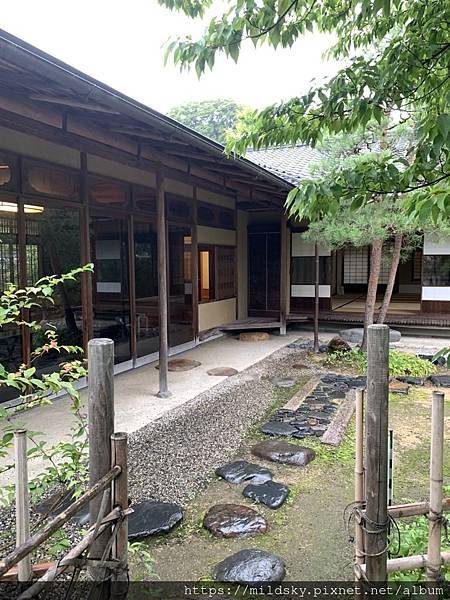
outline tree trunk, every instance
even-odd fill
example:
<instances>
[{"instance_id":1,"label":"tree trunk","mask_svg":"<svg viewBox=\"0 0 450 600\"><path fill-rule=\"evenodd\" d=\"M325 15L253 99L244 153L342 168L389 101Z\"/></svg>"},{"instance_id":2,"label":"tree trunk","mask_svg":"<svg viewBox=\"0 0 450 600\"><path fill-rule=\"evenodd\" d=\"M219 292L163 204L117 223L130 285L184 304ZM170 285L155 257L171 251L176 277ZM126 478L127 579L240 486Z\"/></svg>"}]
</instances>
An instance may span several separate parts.
<instances>
[{"instance_id":1,"label":"tree trunk","mask_svg":"<svg viewBox=\"0 0 450 600\"><path fill-rule=\"evenodd\" d=\"M382 247L383 242L380 238L372 241L370 261L370 272L366 299L364 321L364 329L363 338L361 346L361 350L365 352L367 351L367 334L369 325L373 324L374 311L375 307L378 283L381 265Z\"/></svg>"},{"instance_id":2,"label":"tree trunk","mask_svg":"<svg viewBox=\"0 0 450 600\"><path fill-rule=\"evenodd\" d=\"M402 234L399 233L395 235L394 246L391 263L388 281L378 319L378 324L383 324L385 320L391 300L400 258L403 238Z\"/></svg>"}]
</instances>

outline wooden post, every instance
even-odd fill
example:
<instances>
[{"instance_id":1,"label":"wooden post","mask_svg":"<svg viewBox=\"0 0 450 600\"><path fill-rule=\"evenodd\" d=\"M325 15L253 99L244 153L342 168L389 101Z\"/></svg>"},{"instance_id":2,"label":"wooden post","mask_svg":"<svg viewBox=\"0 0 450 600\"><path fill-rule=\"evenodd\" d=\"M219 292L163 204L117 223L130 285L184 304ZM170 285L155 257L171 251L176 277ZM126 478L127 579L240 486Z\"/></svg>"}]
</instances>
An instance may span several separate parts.
<instances>
[{"instance_id":1,"label":"wooden post","mask_svg":"<svg viewBox=\"0 0 450 600\"><path fill-rule=\"evenodd\" d=\"M387 325L369 325L368 330L368 354L367 399L365 424L366 436L366 518L365 551L367 555L367 577L370 582L385 582L387 578L387 533L388 521L387 498L387 462L388 440L388 392L389 370L389 329Z\"/></svg>"},{"instance_id":2,"label":"wooden post","mask_svg":"<svg viewBox=\"0 0 450 600\"><path fill-rule=\"evenodd\" d=\"M167 269L168 269L166 235L165 201L164 184L164 178L160 168L156 172L156 192L157 226L158 266L159 324L159 389L157 396L161 398L167 398L171 396L168 386L168 292L167 286L168 284Z\"/></svg>"},{"instance_id":3,"label":"wooden post","mask_svg":"<svg viewBox=\"0 0 450 600\"><path fill-rule=\"evenodd\" d=\"M427 560L427 567L426 572L428 581L436 582L440 580L441 572L441 537L443 488L443 455L444 433L444 393L435 391L434 390L432 398L432 422L431 443L430 466L430 509L428 514L429 526Z\"/></svg>"},{"instance_id":4,"label":"wooden post","mask_svg":"<svg viewBox=\"0 0 450 600\"><path fill-rule=\"evenodd\" d=\"M315 292L314 299L314 352L319 353L319 319L320 297L320 253L319 246L318 242L315 242L315 283L314 288Z\"/></svg>"},{"instance_id":5,"label":"wooden post","mask_svg":"<svg viewBox=\"0 0 450 600\"><path fill-rule=\"evenodd\" d=\"M16 486L15 492L16 498L16 547L18 547L29 539L30 535L29 493L28 488L27 447L27 436L25 430L18 430L14 432L15 452L15 464ZM32 576L31 555L29 554L18 563L17 567L18 581L29 581Z\"/></svg>"},{"instance_id":6,"label":"wooden post","mask_svg":"<svg viewBox=\"0 0 450 600\"><path fill-rule=\"evenodd\" d=\"M114 384L113 380L114 344L112 340L99 338L90 340L88 344L88 413L89 435L89 487L93 486L106 474L111 470L111 444L110 439L114 429ZM90 557L101 559L108 541L109 533L105 532L94 541L90 550ZM90 501L90 525L95 525L101 505L101 495ZM102 571L101 569L90 568L89 572L92 579L97 579Z\"/></svg>"},{"instance_id":7,"label":"wooden post","mask_svg":"<svg viewBox=\"0 0 450 600\"><path fill-rule=\"evenodd\" d=\"M364 502L364 466L363 457L364 453L363 448L364 424L364 391L360 389L356 389L356 399L355 397L356 409L355 417L356 423L356 437L355 460L355 488L354 492L355 498L355 507L361 508ZM355 560L357 564L362 564L365 562L364 553L364 532L360 522L355 519Z\"/></svg>"},{"instance_id":8,"label":"wooden post","mask_svg":"<svg viewBox=\"0 0 450 600\"><path fill-rule=\"evenodd\" d=\"M281 220L281 233L280 238L281 242L280 273L280 335L286 335L287 330L286 317L287 295L287 235L288 231L287 224L287 219L283 213Z\"/></svg>"},{"instance_id":9,"label":"wooden post","mask_svg":"<svg viewBox=\"0 0 450 600\"><path fill-rule=\"evenodd\" d=\"M198 243L198 202L197 198L198 194L197 190L197 186L193 186L193 219L191 241L192 267L192 297L193 319L193 324L194 340L197 342L199 338L199 266Z\"/></svg>"},{"instance_id":10,"label":"wooden post","mask_svg":"<svg viewBox=\"0 0 450 600\"><path fill-rule=\"evenodd\" d=\"M121 474L113 481L113 498L112 502L113 508L119 507L124 512L128 507L128 475L127 434L123 432L115 433L111 436L112 467L118 465L121 469ZM117 599L126 597L128 586L128 518L126 515L121 524L115 539L112 550L112 558L120 561L120 568L116 573L114 582L112 586L112 598Z\"/></svg>"}]
</instances>

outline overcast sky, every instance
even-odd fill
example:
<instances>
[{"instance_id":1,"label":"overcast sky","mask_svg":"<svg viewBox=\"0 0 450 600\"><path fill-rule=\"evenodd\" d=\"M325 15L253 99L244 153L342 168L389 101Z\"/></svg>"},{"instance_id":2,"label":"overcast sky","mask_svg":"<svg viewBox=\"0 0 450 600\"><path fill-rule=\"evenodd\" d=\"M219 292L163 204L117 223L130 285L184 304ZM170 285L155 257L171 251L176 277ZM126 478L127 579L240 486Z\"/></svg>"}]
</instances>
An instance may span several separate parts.
<instances>
[{"instance_id":1,"label":"overcast sky","mask_svg":"<svg viewBox=\"0 0 450 600\"><path fill-rule=\"evenodd\" d=\"M166 112L170 107L187 101L220 98L230 98L250 106L260 107L305 92L313 78L319 79L336 71L336 64L322 61L321 54L331 44L328 37L309 34L303 38L291 49L274 50L263 47L255 50L251 44L246 46L237 65L231 60L221 59L217 61L213 72L206 75L199 81L194 72L181 74L175 66L163 64L163 46L170 37L191 33L195 37L203 28L201 22L192 20L181 14L160 7L155 0L79 0L72 2L57 0L8 0L2 3L2 28L120 91L162 112Z\"/></svg>"}]
</instances>

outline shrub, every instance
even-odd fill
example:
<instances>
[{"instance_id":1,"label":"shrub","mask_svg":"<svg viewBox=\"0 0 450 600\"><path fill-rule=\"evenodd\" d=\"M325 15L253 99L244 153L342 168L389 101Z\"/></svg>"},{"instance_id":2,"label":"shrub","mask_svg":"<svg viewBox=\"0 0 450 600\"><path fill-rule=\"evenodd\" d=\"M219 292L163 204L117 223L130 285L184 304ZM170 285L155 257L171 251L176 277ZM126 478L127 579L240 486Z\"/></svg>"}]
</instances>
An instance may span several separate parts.
<instances>
[{"instance_id":1,"label":"shrub","mask_svg":"<svg viewBox=\"0 0 450 600\"><path fill-rule=\"evenodd\" d=\"M429 361L422 359L414 355L394 350L389 350L389 374L394 377L408 375L419 377L425 377L435 372L437 367ZM353 370L360 374L366 374L367 370L367 354L357 349L352 349L351 351L345 352L340 351L329 354L325 362L326 366L339 366Z\"/></svg>"}]
</instances>

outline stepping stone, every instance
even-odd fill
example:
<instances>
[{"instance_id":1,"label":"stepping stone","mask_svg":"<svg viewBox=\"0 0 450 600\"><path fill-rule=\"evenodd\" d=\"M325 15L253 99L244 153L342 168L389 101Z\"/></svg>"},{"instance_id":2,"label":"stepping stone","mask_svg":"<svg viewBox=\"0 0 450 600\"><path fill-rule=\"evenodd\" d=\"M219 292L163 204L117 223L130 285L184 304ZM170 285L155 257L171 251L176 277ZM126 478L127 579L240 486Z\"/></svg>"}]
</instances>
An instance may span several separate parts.
<instances>
[{"instance_id":1,"label":"stepping stone","mask_svg":"<svg viewBox=\"0 0 450 600\"><path fill-rule=\"evenodd\" d=\"M362 328L352 328L345 330L339 331L339 337L348 342L353 343L361 343L362 341L364 329ZM401 337L401 333L398 331L390 328L389 333L389 342L394 343L400 341Z\"/></svg>"},{"instance_id":2,"label":"stepping stone","mask_svg":"<svg viewBox=\"0 0 450 600\"><path fill-rule=\"evenodd\" d=\"M201 362L195 360L182 358L176 358L168 361L168 371L175 372L179 372L188 371L193 369L201 365ZM156 368L159 369L159 365L157 365Z\"/></svg>"},{"instance_id":3,"label":"stepping stone","mask_svg":"<svg viewBox=\"0 0 450 600\"><path fill-rule=\"evenodd\" d=\"M154 535L166 533L176 526L182 520L183 516L182 510L177 504L155 501L145 501L132 507L134 512L130 514L128 526L129 528L128 535L129 541L137 541Z\"/></svg>"},{"instance_id":4,"label":"stepping stone","mask_svg":"<svg viewBox=\"0 0 450 600\"><path fill-rule=\"evenodd\" d=\"M403 382L398 381L394 381L389 383L389 391L390 393L394 393L406 395L409 393L410 385L407 384Z\"/></svg>"},{"instance_id":5,"label":"stepping stone","mask_svg":"<svg viewBox=\"0 0 450 600\"><path fill-rule=\"evenodd\" d=\"M34 509L37 513L47 515L54 517L60 514L68 508L77 499L71 494L65 494L62 498L60 492L56 492L35 506ZM70 520L82 528L89 523L89 505L84 505Z\"/></svg>"},{"instance_id":6,"label":"stepping stone","mask_svg":"<svg viewBox=\"0 0 450 600\"><path fill-rule=\"evenodd\" d=\"M276 377L271 380L272 384L278 387L287 388L293 387L294 386L296 382L294 379L290 378L282 378Z\"/></svg>"},{"instance_id":7,"label":"stepping stone","mask_svg":"<svg viewBox=\"0 0 450 600\"><path fill-rule=\"evenodd\" d=\"M291 365L291 368L298 370L305 370L310 368L309 366L301 363L298 363Z\"/></svg>"},{"instance_id":8,"label":"stepping stone","mask_svg":"<svg viewBox=\"0 0 450 600\"><path fill-rule=\"evenodd\" d=\"M327 350L329 353L338 352L348 352L352 350L348 342L339 336L334 336L330 341L327 346Z\"/></svg>"},{"instance_id":9,"label":"stepping stone","mask_svg":"<svg viewBox=\"0 0 450 600\"><path fill-rule=\"evenodd\" d=\"M262 484L272 479L272 473L267 469L258 465L246 462L248 461L241 460L229 463L219 468L214 472L220 477L230 483L237 484L247 481L257 484Z\"/></svg>"},{"instance_id":10,"label":"stepping stone","mask_svg":"<svg viewBox=\"0 0 450 600\"><path fill-rule=\"evenodd\" d=\"M253 509L247 506L234 504L220 504L212 507L205 516L203 522L203 526L211 532L214 536L225 538L244 537L266 532L268 527L267 522L260 514Z\"/></svg>"},{"instance_id":11,"label":"stepping stone","mask_svg":"<svg viewBox=\"0 0 450 600\"><path fill-rule=\"evenodd\" d=\"M263 459L283 464L299 466L305 466L315 458L315 453L313 450L282 441L274 440L267 440L259 443L252 447L251 452L256 456Z\"/></svg>"},{"instance_id":12,"label":"stepping stone","mask_svg":"<svg viewBox=\"0 0 450 600\"><path fill-rule=\"evenodd\" d=\"M218 368L214 368L207 371L207 374L211 376L222 376L229 377L238 374L238 372L236 369L228 367L216 367Z\"/></svg>"},{"instance_id":13,"label":"stepping stone","mask_svg":"<svg viewBox=\"0 0 450 600\"><path fill-rule=\"evenodd\" d=\"M450 375L433 375L429 377L429 379L432 384L441 387L450 387Z\"/></svg>"},{"instance_id":14,"label":"stepping stone","mask_svg":"<svg viewBox=\"0 0 450 600\"><path fill-rule=\"evenodd\" d=\"M260 485L250 484L245 487L243 491L244 496L256 502L264 504L272 509L277 509L284 503L289 493L289 490L287 486L273 481L268 481Z\"/></svg>"},{"instance_id":15,"label":"stepping stone","mask_svg":"<svg viewBox=\"0 0 450 600\"><path fill-rule=\"evenodd\" d=\"M266 551L257 549L244 549L228 557L222 561L214 568L213 575L214 580L220 582L228 582L248 584L282 581L286 573L285 564L282 559Z\"/></svg>"},{"instance_id":16,"label":"stepping stone","mask_svg":"<svg viewBox=\"0 0 450 600\"><path fill-rule=\"evenodd\" d=\"M261 332L257 331L259 332L244 332L240 333L239 338L240 341L254 342L265 341L270 339L269 333L265 332Z\"/></svg>"},{"instance_id":17,"label":"stepping stone","mask_svg":"<svg viewBox=\"0 0 450 600\"><path fill-rule=\"evenodd\" d=\"M265 434L273 436L284 436L288 437L292 435L296 431L295 427L287 423L281 422L271 421L266 423L261 426L260 431Z\"/></svg>"}]
</instances>

